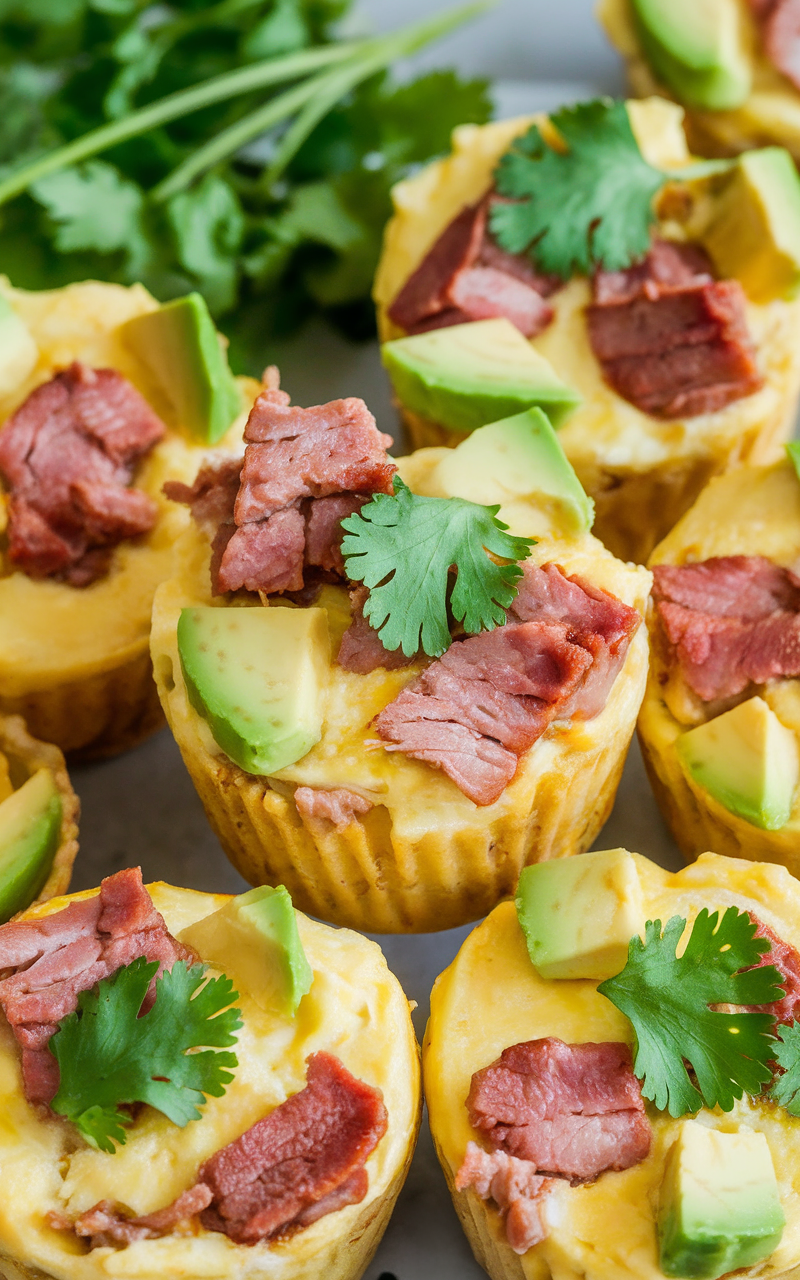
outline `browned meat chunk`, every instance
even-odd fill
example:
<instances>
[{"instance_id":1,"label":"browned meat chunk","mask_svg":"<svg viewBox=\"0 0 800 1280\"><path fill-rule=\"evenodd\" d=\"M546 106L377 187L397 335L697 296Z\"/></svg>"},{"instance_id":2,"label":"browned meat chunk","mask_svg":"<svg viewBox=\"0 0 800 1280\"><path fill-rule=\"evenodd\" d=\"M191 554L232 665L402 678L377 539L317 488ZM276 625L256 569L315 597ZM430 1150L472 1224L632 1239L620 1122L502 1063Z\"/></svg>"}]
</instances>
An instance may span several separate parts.
<instances>
[{"instance_id":1,"label":"browned meat chunk","mask_svg":"<svg viewBox=\"0 0 800 1280\"><path fill-rule=\"evenodd\" d=\"M451 325L498 317L507 317L526 337L531 338L542 332L553 318L553 309L543 300L562 283L555 278L537 273L528 255L509 255L493 241L487 224L491 196L476 205L465 207L442 233L389 307L388 313L393 322L411 334Z\"/></svg>"},{"instance_id":2,"label":"browned meat chunk","mask_svg":"<svg viewBox=\"0 0 800 1280\"><path fill-rule=\"evenodd\" d=\"M639 1082L633 1074L630 1050L624 1043L590 1043L569 1045L554 1037L516 1044L505 1050L497 1061L473 1075L467 1105L471 1123L486 1136L492 1147L532 1163L537 1171L578 1181L591 1180L608 1169L622 1170L642 1161L650 1151L652 1133L644 1108Z\"/></svg>"},{"instance_id":3,"label":"browned meat chunk","mask_svg":"<svg viewBox=\"0 0 800 1280\"><path fill-rule=\"evenodd\" d=\"M800 1010L800 955L794 947L784 941L751 911L750 916L757 927L755 936L767 938L771 944L771 950L763 953L756 967L773 965L779 970L785 993L781 999L769 1005L752 1007L751 1011L772 1013L779 1024L790 1024L797 1021Z\"/></svg>"},{"instance_id":4,"label":"browned meat chunk","mask_svg":"<svg viewBox=\"0 0 800 1280\"><path fill-rule=\"evenodd\" d=\"M298 506L289 506L270 515L267 519L237 527L226 542L220 558L215 594L243 588L268 593L301 590L304 584L303 570L305 541L305 521Z\"/></svg>"},{"instance_id":5,"label":"browned meat chunk","mask_svg":"<svg viewBox=\"0 0 800 1280\"><path fill-rule=\"evenodd\" d=\"M760 24L764 52L775 68L790 81L794 88L800 90L800 0L750 0L750 7L756 19Z\"/></svg>"},{"instance_id":6,"label":"browned meat chunk","mask_svg":"<svg viewBox=\"0 0 800 1280\"><path fill-rule=\"evenodd\" d=\"M554 1184L552 1180L537 1174L535 1165L500 1151L486 1152L475 1143L470 1141L455 1180L456 1189L460 1191L472 1186L482 1199L492 1199L505 1219L506 1237L511 1248L518 1254L523 1254L546 1237L546 1230L541 1211L547 1194Z\"/></svg>"},{"instance_id":7,"label":"browned meat chunk","mask_svg":"<svg viewBox=\"0 0 800 1280\"><path fill-rule=\"evenodd\" d=\"M130 487L136 463L163 437L165 427L143 398L125 378L111 369L94 370L77 362L35 390L0 430L0 472L10 492L8 537L10 561L32 578L57 577L75 586L86 586L107 571L114 548L122 540L148 532L155 524L158 509L148 494Z\"/></svg>"},{"instance_id":8,"label":"browned meat chunk","mask_svg":"<svg viewBox=\"0 0 800 1280\"><path fill-rule=\"evenodd\" d=\"M659 242L643 262L625 272L597 273L594 284L594 303L587 308L588 337L608 383L624 398L646 413L662 418L687 417L718 411L731 402L757 391L763 383L747 326L744 293L738 281L712 281L700 251Z\"/></svg>"},{"instance_id":9,"label":"browned meat chunk","mask_svg":"<svg viewBox=\"0 0 800 1280\"><path fill-rule=\"evenodd\" d=\"M234 457L215 457L204 462L193 484L189 486L179 481L166 481L162 490L170 500L190 505L192 517L201 529L212 539L222 523L233 524L235 503L239 488L243 459Z\"/></svg>"},{"instance_id":10,"label":"browned meat chunk","mask_svg":"<svg viewBox=\"0 0 800 1280\"><path fill-rule=\"evenodd\" d=\"M295 803L299 813L305 818L321 818L330 822L338 829L343 829L353 821L356 814L365 814L373 807L372 802L360 795L345 788L321 789L302 786L296 788L294 795Z\"/></svg>"},{"instance_id":11,"label":"browned meat chunk","mask_svg":"<svg viewBox=\"0 0 800 1280\"><path fill-rule=\"evenodd\" d=\"M128 1217L110 1201L102 1201L80 1216L73 1224L66 1217L50 1224L56 1229L73 1230L79 1237L90 1238L91 1248L129 1244L137 1240L154 1238L170 1234L181 1228L188 1228L189 1222L211 1203L213 1197L210 1188L201 1182L178 1197L172 1204L151 1214L138 1217Z\"/></svg>"},{"instance_id":12,"label":"browned meat chunk","mask_svg":"<svg viewBox=\"0 0 800 1280\"><path fill-rule=\"evenodd\" d=\"M12 971L0 981L0 1005L22 1049L22 1068L26 1097L33 1102L49 1102L58 1090L58 1066L47 1046L60 1021L77 1008L78 995L140 956L159 963L159 973L179 959L194 959L193 953L172 938L143 885L140 868L125 870L103 880L99 894L40 919L7 923L0 928L0 971Z\"/></svg>"},{"instance_id":13,"label":"browned meat chunk","mask_svg":"<svg viewBox=\"0 0 800 1280\"><path fill-rule=\"evenodd\" d=\"M342 520L358 512L368 499L366 495L343 493L310 500L306 505L305 550L305 565L313 566L345 576L345 567L340 548L344 533L341 524Z\"/></svg>"},{"instance_id":14,"label":"browned meat chunk","mask_svg":"<svg viewBox=\"0 0 800 1280\"><path fill-rule=\"evenodd\" d=\"M687 686L702 700L709 701L739 695L752 684L761 684L772 678L800 676L800 578L761 556L730 556L682 566L655 565L653 597L673 657Z\"/></svg>"},{"instance_id":15,"label":"browned meat chunk","mask_svg":"<svg viewBox=\"0 0 800 1280\"><path fill-rule=\"evenodd\" d=\"M378 632L372 628L362 612L369 593L365 587L359 586L349 592L353 611L351 623L342 638L336 661L343 669L360 674L366 674L378 668L395 669L408 665L414 659L406 657L401 649L390 651L384 648Z\"/></svg>"}]
</instances>

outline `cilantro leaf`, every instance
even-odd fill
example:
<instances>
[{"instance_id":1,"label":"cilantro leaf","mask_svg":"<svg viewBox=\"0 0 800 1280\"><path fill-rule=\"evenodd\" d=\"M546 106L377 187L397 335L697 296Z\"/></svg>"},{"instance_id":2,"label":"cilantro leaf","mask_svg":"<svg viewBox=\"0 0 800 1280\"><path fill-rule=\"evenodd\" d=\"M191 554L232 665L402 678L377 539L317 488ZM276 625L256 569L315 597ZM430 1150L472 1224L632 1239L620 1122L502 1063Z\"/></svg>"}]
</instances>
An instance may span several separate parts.
<instances>
[{"instance_id":1,"label":"cilantro leaf","mask_svg":"<svg viewBox=\"0 0 800 1280\"><path fill-rule=\"evenodd\" d=\"M401 648L406 656L414 656L421 647L428 656L440 656L450 646L447 603L450 569L455 566L457 573L449 603L452 615L471 634L505 623L505 611L518 593L514 584L522 573L517 563L497 565L487 553L515 562L529 557L533 540L508 535L506 526L495 517L500 506L483 506L458 498L433 498L416 495L396 476L393 495L378 494L357 513L341 522L346 534L341 546L349 578L364 583L371 591L363 612L387 650Z\"/></svg>"},{"instance_id":2,"label":"cilantro leaf","mask_svg":"<svg viewBox=\"0 0 800 1280\"><path fill-rule=\"evenodd\" d=\"M782 1107L792 1115L800 1117L800 1025L795 1023L788 1025L781 1025L778 1029L779 1038L773 1042L772 1057L783 1070L783 1074L777 1076L766 1096Z\"/></svg>"},{"instance_id":3,"label":"cilantro leaf","mask_svg":"<svg viewBox=\"0 0 800 1280\"><path fill-rule=\"evenodd\" d=\"M595 268L622 270L646 254L650 246L650 229L656 219L652 201L667 179L642 157L623 102L604 98L563 108L549 117L568 150L557 150L547 144L535 123L504 155L496 172L497 191L516 203L496 203L492 211L491 229L501 247L516 254L530 249L541 269L568 279L575 270L587 274Z\"/></svg>"},{"instance_id":4,"label":"cilantro leaf","mask_svg":"<svg viewBox=\"0 0 800 1280\"><path fill-rule=\"evenodd\" d=\"M94 250L105 253L122 251L126 256L130 273L134 279L143 272L149 256L149 247L143 223L144 194L137 184L121 175L115 167L103 161L94 160L77 167L57 171L41 178L32 184L31 193L47 210L55 225L54 244L58 251Z\"/></svg>"},{"instance_id":5,"label":"cilantro leaf","mask_svg":"<svg viewBox=\"0 0 800 1280\"><path fill-rule=\"evenodd\" d=\"M125 1128L131 1124L131 1116L120 1107L136 1102L149 1103L181 1127L198 1118L206 1095L221 1097L233 1077L228 1069L237 1066L236 1054L215 1052L216 1048L236 1044L236 1031L242 1026L239 1009L230 1006L237 996L227 976L206 980L204 967L179 961L157 980L155 1005L142 1017L138 1016L158 963L139 958L78 997L78 1010L65 1018L49 1043L60 1067L60 1086L51 1108L74 1123L90 1144L110 1153L126 1141Z\"/></svg>"},{"instance_id":6,"label":"cilantro leaf","mask_svg":"<svg viewBox=\"0 0 800 1280\"><path fill-rule=\"evenodd\" d=\"M223 312L231 309L236 299L238 273L236 255L241 244L244 228L244 217L240 203L231 185L217 174L208 174L194 187L173 197L168 204L168 217L175 237L177 257L181 264L192 276L203 293L212 311Z\"/></svg>"},{"instance_id":7,"label":"cilantro leaf","mask_svg":"<svg viewBox=\"0 0 800 1280\"><path fill-rule=\"evenodd\" d=\"M782 997L781 974L773 965L751 968L770 947L767 939L754 937L756 926L748 914L731 906L722 917L703 908L697 916L682 956L675 954L687 922L681 917L671 917L663 931L660 920L646 922L645 942L637 936L630 940L628 961L622 972L597 988L632 1021L637 1042L634 1072L642 1081L642 1094L674 1117L717 1105L728 1112L745 1091L756 1095L772 1073L767 1063L775 1056L772 1014L748 1012L728 1013L713 1010L712 1005L764 1005ZM687 1062L696 1076L697 1088L688 1074Z\"/></svg>"}]
</instances>

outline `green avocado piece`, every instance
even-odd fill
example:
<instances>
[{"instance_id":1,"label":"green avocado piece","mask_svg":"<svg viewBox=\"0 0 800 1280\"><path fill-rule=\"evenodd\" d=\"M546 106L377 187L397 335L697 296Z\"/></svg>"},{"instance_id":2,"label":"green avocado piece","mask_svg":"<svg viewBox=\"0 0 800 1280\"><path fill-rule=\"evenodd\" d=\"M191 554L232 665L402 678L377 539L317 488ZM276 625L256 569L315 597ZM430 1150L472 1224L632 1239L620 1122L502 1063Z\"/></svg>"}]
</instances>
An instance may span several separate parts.
<instances>
[{"instance_id":1,"label":"green avocado piece","mask_svg":"<svg viewBox=\"0 0 800 1280\"><path fill-rule=\"evenodd\" d=\"M30 374L38 359L38 348L27 326L4 295L0 294L0 395L8 393L16 387Z\"/></svg>"},{"instance_id":2,"label":"green avocado piece","mask_svg":"<svg viewBox=\"0 0 800 1280\"><path fill-rule=\"evenodd\" d=\"M800 481L800 441L793 441L786 444L786 452L798 478Z\"/></svg>"},{"instance_id":3,"label":"green avocado piece","mask_svg":"<svg viewBox=\"0 0 800 1280\"><path fill-rule=\"evenodd\" d=\"M556 503L572 532L587 532L594 520L594 504L586 494L565 454L551 423L541 409L533 408L522 413L477 429L442 459L436 467L434 482L446 495L484 504L502 504L529 498L550 499Z\"/></svg>"},{"instance_id":4,"label":"green avocado piece","mask_svg":"<svg viewBox=\"0 0 800 1280\"><path fill-rule=\"evenodd\" d=\"M721 278L738 277L750 299L763 304L777 298L793 298L800 289L800 179L790 154L780 146L747 152L739 157L730 178L717 199L715 213L702 235L702 241L708 251Z\"/></svg>"},{"instance_id":5,"label":"green avocado piece","mask_svg":"<svg viewBox=\"0 0 800 1280\"><path fill-rule=\"evenodd\" d=\"M25 783L0 803L0 924L26 907L39 895L49 873L60 841L62 814L61 798L50 769L42 768L28 778Z\"/></svg>"},{"instance_id":6,"label":"green avocado piece","mask_svg":"<svg viewBox=\"0 0 800 1280\"><path fill-rule=\"evenodd\" d=\"M633 13L643 51L657 77L682 103L703 109L724 110L739 107L750 94L752 75L744 19L736 0L632 0Z\"/></svg>"},{"instance_id":7,"label":"green avocado piece","mask_svg":"<svg viewBox=\"0 0 800 1280\"><path fill-rule=\"evenodd\" d=\"M726 808L754 825L767 830L778 830L785 826L791 815L793 798L800 774L797 740L794 733L782 724L775 713L761 697L753 697L721 715L682 734L677 741L677 751L682 764L692 778Z\"/></svg>"},{"instance_id":8,"label":"green avocado piece","mask_svg":"<svg viewBox=\"0 0 800 1280\"><path fill-rule=\"evenodd\" d=\"M251 774L270 775L302 758L321 739L323 716L323 697L330 673L330 645L326 610L319 608L198 606L182 610L177 630L180 659L190 703L208 723L216 743L240 767Z\"/></svg>"},{"instance_id":9,"label":"green avocado piece","mask_svg":"<svg viewBox=\"0 0 800 1280\"><path fill-rule=\"evenodd\" d=\"M580 397L559 378L550 364L507 319L501 318L456 325L387 342L382 346L382 359L401 405L453 431L468 432L538 405L557 427L580 402Z\"/></svg>"},{"instance_id":10,"label":"green avocado piece","mask_svg":"<svg viewBox=\"0 0 800 1280\"><path fill-rule=\"evenodd\" d=\"M174 409L179 422L189 435L203 443L214 444L224 435L242 408L242 396L229 367L227 357L203 297L195 292L161 306L158 310L136 317L122 325L120 331L124 342L148 366L161 384Z\"/></svg>"},{"instance_id":11,"label":"green avocado piece","mask_svg":"<svg viewBox=\"0 0 800 1280\"><path fill-rule=\"evenodd\" d=\"M785 1224L773 1162L765 1135L743 1126L736 1132L717 1131L695 1120L685 1120L667 1159L658 1218L661 1269L667 1277L691 1277L713 1280L729 1272L752 1266L770 1255L780 1241Z\"/></svg>"},{"instance_id":12,"label":"green avocado piece","mask_svg":"<svg viewBox=\"0 0 800 1280\"><path fill-rule=\"evenodd\" d=\"M302 998L311 989L313 974L299 936L296 913L286 887L261 886L233 898L219 910L183 930L179 939L197 951L202 960L227 973L239 989L249 995L265 1011L274 1010L287 1017L294 1016Z\"/></svg>"},{"instance_id":13,"label":"green avocado piece","mask_svg":"<svg viewBox=\"0 0 800 1280\"><path fill-rule=\"evenodd\" d=\"M626 965L630 940L642 931L645 918L642 889L634 858L626 849L613 849L582 854L534 864L523 869L520 875L515 901L519 923L525 937L530 958L538 973L545 979L585 979L602 980L618 974Z\"/></svg>"}]
</instances>

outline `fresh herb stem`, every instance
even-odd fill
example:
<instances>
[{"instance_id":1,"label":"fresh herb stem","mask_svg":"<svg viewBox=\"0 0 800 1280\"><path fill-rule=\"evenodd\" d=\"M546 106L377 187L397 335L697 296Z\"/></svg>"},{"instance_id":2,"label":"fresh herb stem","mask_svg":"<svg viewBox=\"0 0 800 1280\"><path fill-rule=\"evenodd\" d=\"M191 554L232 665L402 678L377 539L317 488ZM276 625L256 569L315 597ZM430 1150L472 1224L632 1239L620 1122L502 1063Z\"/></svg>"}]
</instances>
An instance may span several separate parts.
<instances>
[{"instance_id":1,"label":"fresh herb stem","mask_svg":"<svg viewBox=\"0 0 800 1280\"><path fill-rule=\"evenodd\" d=\"M675 168L661 169L666 178L682 182L696 180L722 173L730 172L738 163L738 158L723 159L705 160Z\"/></svg>"},{"instance_id":2,"label":"fresh herb stem","mask_svg":"<svg viewBox=\"0 0 800 1280\"><path fill-rule=\"evenodd\" d=\"M285 135L263 178L262 186L275 181L319 121L353 88L400 57L407 56L488 8L487 0L479 0L380 39L363 43L344 64L319 74L267 103L219 134L198 150L150 192L155 203L165 201L186 188L200 174L234 154L245 145L299 110L299 114Z\"/></svg>"}]
</instances>

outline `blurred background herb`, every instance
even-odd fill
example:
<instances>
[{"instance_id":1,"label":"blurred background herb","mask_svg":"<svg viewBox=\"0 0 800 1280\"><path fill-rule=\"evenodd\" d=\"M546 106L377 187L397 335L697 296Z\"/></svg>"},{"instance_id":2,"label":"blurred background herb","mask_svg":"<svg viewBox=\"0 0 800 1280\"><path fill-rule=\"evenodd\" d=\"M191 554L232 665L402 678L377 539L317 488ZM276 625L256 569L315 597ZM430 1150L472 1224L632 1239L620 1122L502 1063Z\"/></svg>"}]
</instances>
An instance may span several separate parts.
<instances>
[{"instance_id":1,"label":"blurred background herb","mask_svg":"<svg viewBox=\"0 0 800 1280\"><path fill-rule=\"evenodd\" d=\"M199 288L232 344L231 359L237 371L259 372L270 342L286 337L318 310L352 338L371 337L375 327L369 293L394 182L447 147L453 126L468 121L483 123L492 115L487 81L438 70L399 84L384 67L469 15L463 11L415 32L335 45L352 0L174 0L169 5L139 0L0 0L0 188L14 196L0 207L0 267L18 287L46 288L89 277L129 283L140 279L161 301ZM304 76L284 74L270 86L240 91L86 155L79 162L40 173L42 157L102 127L134 128L137 110L226 74L242 86L241 69L255 68L267 58L279 69L309 64Z\"/></svg>"}]
</instances>

